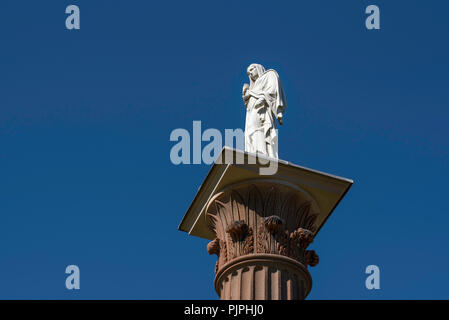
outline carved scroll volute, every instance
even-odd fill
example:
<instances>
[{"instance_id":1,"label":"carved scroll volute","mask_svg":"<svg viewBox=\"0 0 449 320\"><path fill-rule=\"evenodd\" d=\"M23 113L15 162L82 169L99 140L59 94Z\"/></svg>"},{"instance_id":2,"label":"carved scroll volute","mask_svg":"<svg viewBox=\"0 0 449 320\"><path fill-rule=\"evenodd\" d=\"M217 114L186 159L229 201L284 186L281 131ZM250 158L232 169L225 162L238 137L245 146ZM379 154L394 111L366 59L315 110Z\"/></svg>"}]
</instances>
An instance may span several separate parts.
<instances>
[{"instance_id":1,"label":"carved scroll volute","mask_svg":"<svg viewBox=\"0 0 449 320\"><path fill-rule=\"evenodd\" d=\"M316 266L319 262L319 257L314 250L306 250L305 255L305 257L306 263L312 267Z\"/></svg>"},{"instance_id":2,"label":"carved scroll volute","mask_svg":"<svg viewBox=\"0 0 449 320\"><path fill-rule=\"evenodd\" d=\"M220 255L220 239L216 238L207 244L207 250L210 255L215 254L216 254L219 259ZM217 260L215 267L215 273L217 273L219 266L219 260Z\"/></svg>"},{"instance_id":3,"label":"carved scroll volute","mask_svg":"<svg viewBox=\"0 0 449 320\"><path fill-rule=\"evenodd\" d=\"M264 226L265 228L269 233L274 235L279 233L280 231L281 233L284 228L284 221L279 217L274 215L272 216L266 217L264 220Z\"/></svg>"},{"instance_id":4,"label":"carved scroll volute","mask_svg":"<svg viewBox=\"0 0 449 320\"><path fill-rule=\"evenodd\" d=\"M213 241L209 242L207 246L207 250L210 255L215 254L218 256L220 251L220 245L219 241L221 241L217 238L216 237Z\"/></svg>"},{"instance_id":5,"label":"carved scroll volute","mask_svg":"<svg viewBox=\"0 0 449 320\"><path fill-rule=\"evenodd\" d=\"M248 233L248 226L245 222L240 220L241 221L234 221L230 224L227 226L226 231L231 237L232 241L235 242L243 241L246 237Z\"/></svg>"},{"instance_id":6,"label":"carved scroll volute","mask_svg":"<svg viewBox=\"0 0 449 320\"><path fill-rule=\"evenodd\" d=\"M313 234L310 230L299 228L291 233L290 232L289 241L289 256L311 266L315 266L318 262L318 256L314 251L310 251L306 250L309 244L313 242Z\"/></svg>"}]
</instances>

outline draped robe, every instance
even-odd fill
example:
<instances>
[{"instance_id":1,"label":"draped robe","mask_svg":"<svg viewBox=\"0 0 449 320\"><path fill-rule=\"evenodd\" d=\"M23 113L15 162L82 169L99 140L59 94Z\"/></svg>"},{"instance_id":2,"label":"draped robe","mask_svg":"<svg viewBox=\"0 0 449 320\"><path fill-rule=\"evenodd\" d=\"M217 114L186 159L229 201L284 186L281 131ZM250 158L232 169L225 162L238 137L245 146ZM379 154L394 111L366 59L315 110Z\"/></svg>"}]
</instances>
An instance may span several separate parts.
<instances>
[{"instance_id":1,"label":"draped robe","mask_svg":"<svg viewBox=\"0 0 449 320\"><path fill-rule=\"evenodd\" d=\"M273 158L278 158L278 145L277 132L275 122L276 119L283 114L287 105L283 89L278 75L276 71L272 69L265 71L261 65L256 65L259 76L255 81L251 83L247 92L250 96L246 104L247 108L245 131L245 150L251 152L255 153L259 152ZM256 106L257 99L262 99L264 104Z\"/></svg>"}]
</instances>

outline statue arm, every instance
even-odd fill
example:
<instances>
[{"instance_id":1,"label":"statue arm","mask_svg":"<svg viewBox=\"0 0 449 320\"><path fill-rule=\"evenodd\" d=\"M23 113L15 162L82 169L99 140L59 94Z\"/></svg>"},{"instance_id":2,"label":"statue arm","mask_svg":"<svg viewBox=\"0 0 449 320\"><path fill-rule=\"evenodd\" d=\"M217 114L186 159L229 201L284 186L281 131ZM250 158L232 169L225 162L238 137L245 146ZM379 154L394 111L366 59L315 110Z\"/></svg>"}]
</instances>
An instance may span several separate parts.
<instances>
[{"instance_id":1,"label":"statue arm","mask_svg":"<svg viewBox=\"0 0 449 320\"><path fill-rule=\"evenodd\" d=\"M247 84L244 85L243 90L243 98L246 104L250 97L254 97L257 100L255 104L255 108L260 108L264 106L268 106L271 107L276 99L278 94L278 81L277 74L273 71L274 72L269 72L265 75L267 84L264 86L263 90L257 91L251 90ZM274 114L277 118L278 113L274 111Z\"/></svg>"},{"instance_id":2,"label":"statue arm","mask_svg":"<svg viewBox=\"0 0 449 320\"><path fill-rule=\"evenodd\" d=\"M283 123L283 115L282 113L278 113L276 117L277 118L280 125L284 124Z\"/></svg>"},{"instance_id":3,"label":"statue arm","mask_svg":"<svg viewBox=\"0 0 449 320\"><path fill-rule=\"evenodd\" d=\"M265 95L261 92L256 92L252 90L247 90L246 93L247 101L251 97L255 98L257 100L255 104L255 106L256 108L261 107L266 103Z\"/></svg>"},{"instance_id":4,"label":"statue arm","mask_svg":"<svg viewBox=\"0 0 449 320\"><path fill-rule=\"evenodd\" d=\"M269 72L269 82L270 84L267 89L267 94L272 102L272 107L273 105L272 111L274 115L278 120L279 124L282 125L283 123L283 114L285 111L285 107L281 101L286 99L281 97L278 95L283 95L283 91L281 87L279 77L277 73L273 69L272 72Z\"/></svg>"},{"instance_id":5,"label":"statue arm","mask_svg":"<svg viewBox=\"0 0 449 320\"><path fill-rule=\"evenodd\" d=\"M245 106L247 106L248 101L250 97L249 92L248 94L249 90L249 86L246 82L243 86L242 91L242 96Z\"/></svg>"}]
</instances>

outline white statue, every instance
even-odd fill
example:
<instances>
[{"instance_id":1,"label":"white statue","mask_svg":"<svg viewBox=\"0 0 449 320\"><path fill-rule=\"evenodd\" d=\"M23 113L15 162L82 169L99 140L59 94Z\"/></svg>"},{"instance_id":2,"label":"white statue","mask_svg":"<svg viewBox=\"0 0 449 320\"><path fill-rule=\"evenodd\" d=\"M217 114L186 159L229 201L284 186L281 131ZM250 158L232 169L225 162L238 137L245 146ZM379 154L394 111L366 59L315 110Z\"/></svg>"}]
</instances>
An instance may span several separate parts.
<instances>
[{"instance_id":1,"label":"white statue","mask_svg":"<svg viewBox=\"0 0 449 320\"><path fill-rule=\"evenodd\" d=\"M278 75L276 71L272 69L266 70L261 64L252 64L246 69L250 80L250 84L244 84L242 95L247 111L245 129L245 151L263 154L273 158L278 158L278 144L275 120L276 118L282 126L283 120L283 114L287 105L283 89Z\"/></svg>"}]
</instances>

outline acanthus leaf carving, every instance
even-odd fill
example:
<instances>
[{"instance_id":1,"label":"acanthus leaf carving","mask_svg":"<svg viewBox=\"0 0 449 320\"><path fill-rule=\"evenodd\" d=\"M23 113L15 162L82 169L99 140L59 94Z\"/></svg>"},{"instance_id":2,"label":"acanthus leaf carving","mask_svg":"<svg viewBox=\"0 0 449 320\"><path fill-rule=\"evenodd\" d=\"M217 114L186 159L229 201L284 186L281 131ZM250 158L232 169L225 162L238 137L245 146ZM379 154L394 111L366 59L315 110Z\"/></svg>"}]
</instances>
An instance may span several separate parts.
<instances>
[{"instance_id":1,"label":"acanthus leaf carving","mask_svg":"<svg viewBox=\"0 0 449 320\"><path fill-rule=\"evenodd\" d=\"M269 184L268 187L252 184L243 188L229 189L213 200L214 204L210 207L215 209L208 211L207 215L209 222L209 226L219 240L208 246L208 251L215 253L219 250L217 268L240 256L255 253L267 253L288 256L302 263L314 266L318 261L318 257L313 250L306 250L307 246L313 241L316 220L318 215L312 212L310 201L303 199L297 191L293 191Z\"/></svg>"},{"instance_id":2,"label":"acanthus leaf carving","mask_svg":"<svg viewBox=\"0 0 449 320\"><path fill-rule=\"evenodd\" d=\"M253 229L251 228L249 228L246 238L244 239L243 246L243 254L250 254L254 252L254 240Z\"/></svg>"}]
</instances>

